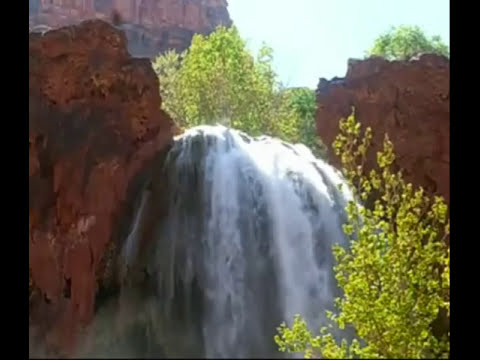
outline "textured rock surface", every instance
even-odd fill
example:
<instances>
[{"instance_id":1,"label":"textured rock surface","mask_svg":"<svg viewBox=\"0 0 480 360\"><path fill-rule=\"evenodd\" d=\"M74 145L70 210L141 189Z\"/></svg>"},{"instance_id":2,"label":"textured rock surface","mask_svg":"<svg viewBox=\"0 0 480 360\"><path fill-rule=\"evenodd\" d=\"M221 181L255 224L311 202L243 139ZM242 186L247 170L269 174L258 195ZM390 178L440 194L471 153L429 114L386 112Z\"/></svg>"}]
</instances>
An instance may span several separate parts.
<instances>
[{"instance_id":1,"label":"textured rock surface","mask_svg":"<svg viewBox=\"0 0 480 360\"><path fill-rule=\"evenodd\" d=\"M317 132L330 148L337 134L339 119L348 116L351 112L351 106L355 107L356 118L365 126L371 126L374 133L373 146L367 165L370 169L376 162L376 153L381 147L384 134L388 133L395 147L398 159L397 163L402 168L407 179L415 185L420 185L433 193L442 194L449 203L450 191L449 165L450 159L450 103L449 99L450 75L449 59L434 55L425 55L407 62L394 61L390 62L380 58L371 58L363 61L355 60L350 61L346 78L328 81L321 78L317 91L317 99L318 107L316 115ZM332 154L333 163L339 166L340 160Z\"/></svg>"},{"instance_id":2,"label":"textured rock surface","mask_svg":"<svg viewBox=\"0 0 480 360\"><path fill-rule=\"evenodd\" d=\"M30 34L29 48L29 262L31 281L36 291L31 302L30 315L31 326L36 327L50 349L71 349L74 344L76 329L90 321L93 315L98 273L104 271L104 253L112 238L114 224L126 207L125 201L130 184L161 151L168 148L172 139L172 121L161 109L158 82L148 59L133 59L128 55L124 34L102 21L95 20L49 32L44 35Z\"/></svg>"},{"instance_id":3,"label":"textured rock surface","mask_svg":"<svg viewBox=\"0 0 480 360\"><path fill-rule=\"evenodd\" d=\"M113 11L117 14L117 21L121 22L120 27L124 29L127 35L130 52L136 56L151 57L171 48L181 51L188 47L192 38L195 33L210 33L219 25L230 25L231 22L227 8L227 0L56 0L52 1L38 0L29 0L30 29L39 31L74 24L87 19L96 18L111 21Z\"/></svg>"}]
</instances>

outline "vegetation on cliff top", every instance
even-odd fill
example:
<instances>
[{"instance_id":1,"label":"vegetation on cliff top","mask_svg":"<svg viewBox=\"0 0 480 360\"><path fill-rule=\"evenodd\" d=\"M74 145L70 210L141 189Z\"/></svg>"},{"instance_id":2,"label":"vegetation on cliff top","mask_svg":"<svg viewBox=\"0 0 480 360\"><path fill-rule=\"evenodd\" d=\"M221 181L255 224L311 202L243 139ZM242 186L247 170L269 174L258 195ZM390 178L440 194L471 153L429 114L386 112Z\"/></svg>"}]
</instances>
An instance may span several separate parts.
<instances>
[{"instance_id":1,"label":"vegetation on cliff top","mask_svg":"<svg viewBox=\"0 0 480 360\"><path fill-rule=\"evenodd\" d=\"M385 137L383 151L378 153L378 169L366 174L363 165L372 136L371 128L367 128L362 139L359 124L352 116L340 122L340 132L334 144L335 151L341 158L346 179L356 196L365 202L373 200L374 205L372 209L351 202L347 207L348 221L343 230L351 239L351 248L333 247L337 264L334 269L339 286L343 289L344 295L336 300L337 313L326 312L331 322L317 337L308 330L306 322L298 315L294 320L292 329L282 324L275 339L281 351L304 353L305 357L340 358L447 358L449 354L449 329L442 334L435 334L432 325L443 313L449 320L450 312L449 292L450 288L449 270L450 252L446 239L449 233L449 222L446 206L442 198L429 199L421 189L415 190L403 180L401 173L391 170L395 157L392 143ZM344 339L338 342L338 333L348 326L355 330L355 339L349 343Z\"/></svg>"},{"instance_id":2,"label":"vegetation on cliff top","mask_svg":"<svg viewBox=\"0 0 480 360\"><path fill-rule=\"evenodd\" d=\"M381 56L391 60L407 60L421 53L431 53L438 54L449 57L449 47L443 42L439 36L435 36L428 38L422 30L417 26L401 26L397 27L393 27L388 31L381 35L376 39L372 48L367 52L367 56Z\"/></svg>"},{"instance_id":3,"label":"vegetation on cliff top","mask_svg":"<svg viewBox=\"0 0 480 360\"><path fill-rule=\"evenodd\" d=\"M220 27L209 36L195 35L189 49L181 55L171 51L157 57L152 65L159 76L163 107L182 129L197 125L218 123L236 128L254 136L262 134L271 135L292 143L303 143L311 148L316 155L323 155L326 149L316 135L314 117L316 106L314 90L303 88L290 89L283 87L272 67L273 56L272 49L266 46L262 47L256 56L251 55L235 27L228 28Z\"/></svg>"}]
</instances>

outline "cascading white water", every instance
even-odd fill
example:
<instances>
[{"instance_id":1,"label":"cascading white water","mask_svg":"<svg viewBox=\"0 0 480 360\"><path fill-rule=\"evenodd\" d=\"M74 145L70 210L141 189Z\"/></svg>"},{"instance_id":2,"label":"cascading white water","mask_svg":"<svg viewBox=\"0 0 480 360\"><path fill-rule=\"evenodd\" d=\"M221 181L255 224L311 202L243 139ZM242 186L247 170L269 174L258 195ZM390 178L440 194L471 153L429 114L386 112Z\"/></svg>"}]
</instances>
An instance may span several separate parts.
<instances>
[{"instance_id":1,"label":"cascading white water","mask_svg":"<svg viewBox=\"0 0 480 360\"><path fill-rule=\"evenodd\" d=\"M202 126L191 129L178 138L166 161L165 173L167 178L170 201L168 216L158 223L151 269L157 282L159 303L164 305L164 317L171 320L168 330L172 336L188 335L175 346L175 355L228 358L279 356L273 341L276 327L283 321L291 322L295 314L301 314L313 330L318 330L325 320L324 311L332 308L336 287L333 278L333 260L331 248L334 243L344 243L345 239L341 226L346 219L344 209L347 202L352 198L346 185L341 192L337 185L343 182L339 172L321 160L316 159L304 145L291 145L270 137L251 138L242 133L220 126ZM131 247L135 237L131 235L125 246ZM178 350L179 345L189 349Z\"/></svg>"}]
</instances>

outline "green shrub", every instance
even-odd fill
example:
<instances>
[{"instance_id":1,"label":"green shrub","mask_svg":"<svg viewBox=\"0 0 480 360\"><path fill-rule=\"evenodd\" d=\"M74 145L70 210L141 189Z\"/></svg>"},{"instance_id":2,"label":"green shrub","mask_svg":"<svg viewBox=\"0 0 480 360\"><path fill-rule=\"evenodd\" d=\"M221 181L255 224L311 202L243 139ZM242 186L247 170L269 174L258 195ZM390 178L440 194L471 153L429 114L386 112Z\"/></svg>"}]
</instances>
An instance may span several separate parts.
<instances>
[{"instance_id":1,"label":"green shrub","mask_svg":"<svg viewBox=\"0 0 480 360\"><path fill-rule=\"evenodd\" d=\"M374 205L371 209L353 202L347 206L348 220L343 229L351 240L351 246L347 248L335 246L333 250L336 259L335 274L338 283L344 294L336 300L337 313L326 312L331 324L321 330L319 336L313 336L302 317L296 316L292 329L282 324L275 339L281 351L304 353L305 357L318 356L324 358L445 358L449 356L449 332L441 336L433 336L432 325L442 311L450 317L449 291L450 287L449 272L450 249L445 240L449 233L449 222L446 205L442 198L436 197L432 200L424 194L423 189L414 190L411 184L405 182L401 174L391 171L395 158L393 146L386 135L383 145L383 151L377 154L378 168L366 174L364 163L372 136L371 128L367 128L362 137L360 126L353 115L340 121L340 132L334 143L334 150L341 158L347 182L361 202L371 201ZM353 341L339 340L338 331L348 326L355 328L355 337Z\"/></svg>"},{"instance_id":2,"label":"green shrub","mask_svg":"<svg viewBox=\"0 0 480 360\"><path fill-rule=\"evenodd\" d=\"M449 58L449 47L443 42L439 36L435 36L428 38L422 30L417 26L400 26L391 28L389 31L383 34L376 39L373 47L367 52L367 56L381 56L391 60L407 60L421 53L433 53L443 55Z\"/></svg>"}]
</instances>

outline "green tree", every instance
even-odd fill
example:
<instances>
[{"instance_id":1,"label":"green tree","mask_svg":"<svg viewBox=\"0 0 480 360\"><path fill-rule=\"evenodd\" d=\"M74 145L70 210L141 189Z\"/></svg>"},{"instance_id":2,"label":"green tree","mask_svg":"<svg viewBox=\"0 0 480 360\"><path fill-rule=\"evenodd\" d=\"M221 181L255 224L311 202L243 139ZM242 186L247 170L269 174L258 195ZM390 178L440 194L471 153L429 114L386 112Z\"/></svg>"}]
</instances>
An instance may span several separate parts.
<instances>
[{"instance_id":1,"label":"green tree","mask_svg":"<svg viewBox=\"0 0 480 360\"><path fill-rule=\"evenodd\" d=\"M235 27L230 28L220 27L208 36L198 35L194 37L190 48L182 54L171 52L161 55L154 60L153 67L160 79L160 90L163 101L163 109L167 111L182 129L197 125L219 123L239 129L253 135L265 134L278 137L292 143L301 142L310 147L317 155L322 154L320 143L316 142L314 115L316 104L313 90L290 90L281 85L273 68L273 51L264 44L255 57L251 55Z\"/></svg>"},{"instance_id":2,"label":"green tree","mask_svg":"<svg viewBox=\"0 0 480 360\"><path fill-rule=\"evenodd\" d=\"M154 63L154 67L160 79L162 97L164 101L164 108L180 126L185 127L207 124L220 123L238 128L254 135L260 134L265 130L274 130L272 124L274 111L276 76L272 69L272 50L262 46L256 60L248 51L236 28L220 27L208 36L195 35L189 49L182 55L167 54L159 56Z\"/></svg>"},{"instance_id":3,"label":"green tree","mask_svg":"<svg viewBox=\"0 0 480 360\"><path fill-rule=\"evenodd\" d=\"M317 135L315 120L315 114L317 106L316 102L315 91L308 88L291 88L286 90L286 91L291 98L291 105L293 109L298 117L298 141L310 148L317 157L325 158L327 155L327 148Z\"/></svg>"},{"instance_id":4,"label":"green tree","mask_svg":"<svg viewBox=\"0 0 480 360\"><path fill-rule=\"evenodd\" d=\"M421 53L435 53L449 57L449 47L443 42L439 36L435 36L428 38L422 30L417 26L400 26L398 27L393 27L388 31L380 36L376 39L373 47L367 52L367 56L381 56L391 60L407 60Z\"/></svg>"},{"instance_id":5,"label":"green tree","mask_svg":"<svg viewBox=\"0 0 480 360\"><path fill-rule=\"evenodd\" d=\"M331 324L321 329L319 336L312 335L303 319L297 315L291 328L282 323L275 339L281 351L304 353L305 357L319 356L323 358L447 358L449 354L449 331L442 335L433 334L432 325L442 312L450 317L449 291L450 287L449 272L450 249L445 240L449 233L449 221L446 206L442 198L436 197L432 200L424 194L422 189L415 190L403 180L401 173L392 171L392 166L395 159L393 146L386 135L382 151L377 154L378 169L365 173L363 166L372 136L371 128L367 128L362 137L360 124L352 116L340 121L340 132L334 143L334 150L341 158L347 182L358 199L364 202L374 199L372 209L363 206L357 202L350 202L347 207L348 220L343 229L351 239L350 248L334 247L336 263L334 270L338 284L343 291L343 295L336 299L336 313L326 311ZM355 330L355 338L350 342L339 335L348 326Z\"/></svg>"}]
</instances>

